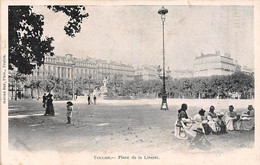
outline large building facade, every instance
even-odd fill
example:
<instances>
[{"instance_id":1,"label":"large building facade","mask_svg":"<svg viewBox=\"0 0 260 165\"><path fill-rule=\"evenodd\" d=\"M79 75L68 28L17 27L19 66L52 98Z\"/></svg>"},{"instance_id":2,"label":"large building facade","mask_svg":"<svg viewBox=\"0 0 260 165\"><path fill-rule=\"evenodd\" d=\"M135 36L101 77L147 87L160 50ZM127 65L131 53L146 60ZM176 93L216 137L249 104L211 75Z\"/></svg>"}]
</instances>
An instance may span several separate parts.
<instances>
[{"instance_id":1,"label":"large building facade","mask_svg":"<svg viewBox=\"0 0 260 165\"><path fill-rule=\"evenodd\" d=\"M104 78L111 79L116 75L121 77L125 81L129 81L134 79L134 75L135 71L134 68L130 65L119 63L113 61L109 62L105 60L95 59L87 57L88 58L74 58L72 54L68 54L64 56L45 56L45 64L40 67L36 67L33 72L34 73L28 77L34 78L43 79L50 75L54 76L54 77L71 79L76 78L86 78L90 76L94 79L101 82Z\"/></svg>"},{"instance_id":2,"label":"large building facade","mask_svg":"<svg viewBox=\"0 0 260 165\"><path fill-rule=\"evenodd\" d=\"M195 58L194 63L194 77L199 77L217 75L228 75L234 73L238 67L238 66L237 62L232 59L230 54L225 53L224 55L221 55L219 51L215 51L217 52L214 54L202 54L198 57Z\"/></svg>"},{"instance_id":3,"label":"large building facade","mask_svg":"<svg viewBox=\"0 0 260 165\"><path fill-rule=\"evenodd\" d=\"M144 65L140 67L138 67L136 68L135 73L135 80L142 81L150 80L154 80L159 79L159 77L157 71L157 66L151 65Z\"/></svg>"},{"instance_id":4,"label":"large building facade","mask_svg":"<svg viewBox=\"0 0 260 165\"><path fill-rule=\"evenodd\" d=\"M157 71L158 67L154 65L144 65L135 69L132 65L124 64L120 62L103 60L101 59L96 59L88 57L84 58L76 58L71 54L67 54L64 56L45 56L45 63L40 67L36 67L33 72L33 74L27 77L30 78L44 79L50 75L55 77L71 79L82 78L88 78L91 74L91 78L99 82L106 78L109 80L126 81L138 80L139 81L152 80L159 79L158 73ZM177 78L202 77L216 75L228 75L234 73L237 69L247 74L253 74L253 70L246 67L240 67L235 60L232 59L230 54L226 53L222 56L218 50L215 54L202 54L194 59L194 66L192 70L174 70L170 73L172 78Z\"/></svg>"},{"instance_id":5,"label":"large building facade","mask_svg":"<svg viewBox=\"0 0 260 165\"><path fill-rule=\"evenodd\" d=\"M171 77L174 79L186 78L190 78L193 77L194 71L192 70L173 70L171 73Z\"/></svg>"}]
</instances>

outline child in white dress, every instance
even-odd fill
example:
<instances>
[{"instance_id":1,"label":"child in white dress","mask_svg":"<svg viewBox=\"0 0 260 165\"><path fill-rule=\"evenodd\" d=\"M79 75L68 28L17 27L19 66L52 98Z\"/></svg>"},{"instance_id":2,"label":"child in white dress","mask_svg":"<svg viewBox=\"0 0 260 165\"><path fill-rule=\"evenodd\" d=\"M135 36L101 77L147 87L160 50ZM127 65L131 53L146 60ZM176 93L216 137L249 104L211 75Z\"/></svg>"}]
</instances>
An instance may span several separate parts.
<instances>
[{"instance_id":1,"label":"child in white dress","mask_svg":"<svg viewBox=\"0 0 260 165\"><path fill-rule=\"evenodd\" d=\"M66 114L68 122L67 123L67 124L71 124L71 120L73 108L73 103L69 101L67 103L67 114Z\"/></svg>"}]
</instances>

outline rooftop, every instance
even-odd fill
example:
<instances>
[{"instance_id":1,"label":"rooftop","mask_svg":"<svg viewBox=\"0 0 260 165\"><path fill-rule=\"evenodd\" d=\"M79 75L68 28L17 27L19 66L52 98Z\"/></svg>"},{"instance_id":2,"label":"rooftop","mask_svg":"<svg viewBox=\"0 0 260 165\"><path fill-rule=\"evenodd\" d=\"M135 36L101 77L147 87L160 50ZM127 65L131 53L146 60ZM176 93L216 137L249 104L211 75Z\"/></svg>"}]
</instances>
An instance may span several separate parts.
<instances>
[{"instance_id":1,"label":"rooftop","mask_svg":"<svg viewBox=\"0 0 260 165\"><path fill-rule=\"evenodd\" d=\"M201 53L201 55L195 58L195 60L198 59L210 57L218 56L230 59L234 60L230 57L232 56L228 53L223 54L225 55L220 55L220 51L216 51L216 53L214 54L205 54Z\"/></svg>"}]
</instances>

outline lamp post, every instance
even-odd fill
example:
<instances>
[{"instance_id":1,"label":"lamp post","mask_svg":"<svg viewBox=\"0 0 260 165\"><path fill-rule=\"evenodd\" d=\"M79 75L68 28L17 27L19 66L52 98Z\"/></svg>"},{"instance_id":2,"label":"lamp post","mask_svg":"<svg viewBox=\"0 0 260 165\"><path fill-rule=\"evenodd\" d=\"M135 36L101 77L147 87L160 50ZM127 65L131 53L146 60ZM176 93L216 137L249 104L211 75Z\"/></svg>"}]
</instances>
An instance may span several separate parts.
<instances>
[{"instance_id":1,"label":"lamp post","mask_svg":"<svg viewBox=\"0 0 260 165\"><path fill-rule=\"evenodd\" d=\"M74 69L75 63L72 63L72 75L71 73L72 79L72 88L73 98L73 102L75 99L74 86Z\"/></svg>"},{"instance_id":2,"label":"lamp post","mask_svg":"<svg viewBox=\"0 0 260 165\"><path fill-rule=\"evenodd\" d=\"M167 102L167 98L165 83L165 49L164 34L164 28L165 16L168 12L168 9L167 9L163 7L162 8L158 10L158 14L162 15L161 16L162 25L163 39L163 74L162 78L163 84L162 95L162 99L161 110L169 110L168 107Z\"/></svg>"},{"instance_id":3,"label":"lamp post","mask_svg":"<svg viewBox=\"0 0 260 165\"><path fill-rule=\"evenodd\" d=\"M165 82L170 76L170 72L171 73L169 66L165 72L166 72L165 76L164 77L162 73L161 75L161 71L162 71L160 64L157 68L157 70L159 78L163 80L164 78ZM166 90L166 85L165 87L165 91L164 89L165 93L162 93L162 96L166 96L166 98L162 98L162 103L161 110L168 110L167 107L168 109L167 103L167 99L166 101L167 97Z\"/></svg>"},{"instance_id":4,"label":"lamp post","mask_svg":"<svg viewBox=\"0 0 260 165\"><path fill-rule=\"evenodd\" d=\"M38 74L39 76L39 69L38 64L36 60L34 60L30 63L34 65L35 65L36 72L35 79L38 84L39 77ZM39 90L37 87L37 100L39 100Z\"/></svg>"}]
</instances>

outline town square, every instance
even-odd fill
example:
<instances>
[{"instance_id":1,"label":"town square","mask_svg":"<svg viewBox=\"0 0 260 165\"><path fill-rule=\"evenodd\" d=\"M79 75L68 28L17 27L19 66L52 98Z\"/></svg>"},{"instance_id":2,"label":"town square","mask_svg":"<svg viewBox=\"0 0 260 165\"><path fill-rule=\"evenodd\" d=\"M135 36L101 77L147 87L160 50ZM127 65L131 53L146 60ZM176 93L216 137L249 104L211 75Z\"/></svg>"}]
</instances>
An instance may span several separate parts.
<instances>
[{"instance_id":1,"label":"town square","mask_svg":"<svg viewBox=\"0 0 260 165\"><path fill-rule=\"evenodd\" d=\"M254 40L254 6L249 5L241 6L197 5L193 6L185 5L84 5L9 5L5 8L8 15L8 56L4 63L5 69L3 84L4 103L8 108L7 142L10 155L9 162L24 164L91 164L134 164L133 160L144 160L148 164L172 164L175 160L177 164L206 164L215 160L215 164L244 162L255 163L257 140L256 134L258 130L256 117L257 103Z\"/></svg>"},{"instance_id":2,"label":"town square","mask_svg":"<svg viewBox=\"0 0 260 165\"><path fill-rule=\"evenodd\" d=\"M157 152L164 152L168 151L181 152L188 151L195 152L189 149L190 146L188 140L180 140L174 137L174 125L177 118L177 111L180 107L181 103L186 102L189 106L188 115L193 116L200 110L196 103L203 103L205 110L209 108L211 104L214 104L219 112L226 112L231 101L236 108L236 111L241 112L245 111L244 104L251 104L253 100L177 100L169 100L169 111L162 111L158 110L161 99L140 100L98 101L97 105L88 105L86 99L74 103L74 109L72 123L71 125L66 124L66 101L54 102L56 114L54 117L48 116L44 116L45 111L40 101L35 101L23 100L15 102L9 106L9 144L10 149L19 149L31 151L54 150L64 152L78 151L101 152L107 153L114 152L126 152L143 154L142 152L156 155ZM213 146L199 152L209 152L213 153L218 152L223 153L242 148L252 148L254 144L254 130L250 131L230 131L226 134L220 135L208 135Z\"/></svg>"}]
</instances>

